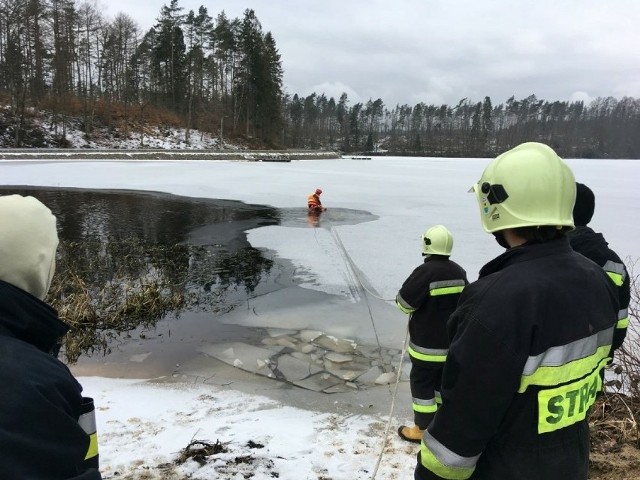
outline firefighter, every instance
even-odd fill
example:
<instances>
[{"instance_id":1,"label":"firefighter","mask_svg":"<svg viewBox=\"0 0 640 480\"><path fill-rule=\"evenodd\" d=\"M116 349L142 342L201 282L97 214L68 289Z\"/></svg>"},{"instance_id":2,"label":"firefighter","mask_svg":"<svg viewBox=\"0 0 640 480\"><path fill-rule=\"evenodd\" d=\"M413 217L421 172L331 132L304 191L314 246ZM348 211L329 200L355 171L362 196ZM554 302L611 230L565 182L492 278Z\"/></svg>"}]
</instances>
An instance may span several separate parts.
<instances>
[{"instance_id":1,"label":"firefighter","mask_svg":"<svg viewBox=\"0 0 640 480\"><path fill-rule=\"evenodd\" d=\"M587 480L589 447L588 412L602 386L601 371L613 355L612 340L618 318L619 302L615 287L603 269L571 248L566 233L574 227L572 215L576 189L573 173L551 148L543 144L531 142L519 145L492 160L473 189L479 206L482 225L507 250L481 268L478 280L465 287L458 304L448 323L450 346L444 368L441 391L442 404L424 434L415 471L415 479Z\"/></svg>"},{"instance_id":2,"label":"firefighter","mask_svg":"<svg viewBox=\"0 0 640 480\"><path fill-rule=\"evenodd\" d=\"M569 233L569 240L572 248L601 266L613 281L617 288L620 306L617 325L614 337L614 349L622 345L625 337L629 321L628 307L630 302L630 277L624 264L616 252L611 249L601 233L597 233L588 225L592 218L595 208L595 197L593 191L587 186L581 183L576 183L576 200L573 210L573 217L576 228Z\"/></svg>"},{"instance_id":3,"label":"firefighter","mask_svg":"<svg viewBox=\"0 0 640 480\"><path fill-rule=\"evenodd\" d=\"M44 302L55 268L55 255L58 243L55 215L36 198L17 195L0 196L0 384L3 388L0 400L0 476L6 480L42 479L53 480L98 480L102 478L98 470L98 451L93 400L82 396L82 388L64 363L56 358L62 337L70 327L59 318L56 311Z\"/></svg>"},{"instance_id":4,"label":"firefighter","mask_svg":"<svg viewBox=\"0 0 640 480\"><path fill-rule=\"evenodd\" d=\"M426 230L421 237L422 254L425 258L423 263L414 270L403 284L396 297L396 305L404 313L409 314L409 330L410 340L408 351L412 365L410 373L410 384L414 422L413 426L399 426L398 435L406 441L420 443L424 431L433 417L440 402L440 385L443 365L446 358L448 343L446 324L450 314L455 310L459 296L467 282L466 272L456 263L450 260L453 244L453 236L444 225L436 225Z\"/></svg>"},{"instance_id":5,"label":"firefighter","mask_svg":"<svg viewBox=\"0 0 640 480\"><path fill-rule=\"evenodd\" d=\"M320 198L321 193L322 195L322 190L318 187L314 192L309 195L307 201L308 205L308 209L310 213L320 213L327 210L324 206L323 208Z\"/></svg>"}]
</instances>

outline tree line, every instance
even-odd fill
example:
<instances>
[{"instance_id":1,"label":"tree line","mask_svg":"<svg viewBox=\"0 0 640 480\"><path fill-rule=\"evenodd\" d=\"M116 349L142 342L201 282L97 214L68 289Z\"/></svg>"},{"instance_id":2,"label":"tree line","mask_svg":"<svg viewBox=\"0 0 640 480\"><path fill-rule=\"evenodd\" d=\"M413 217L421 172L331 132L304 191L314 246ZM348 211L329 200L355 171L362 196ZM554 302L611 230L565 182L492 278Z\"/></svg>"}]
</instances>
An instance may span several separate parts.
<instances>
[{"instance_id":1,"label":"tree line","mask_svg":"<svg viewBox=\"0 0 640 480\"><path fill-rule=\"evenodd\" d=\"M9 105L15 125L11 128L14 146L23 146L26 118L32 109L49 111L52 128L63 146L68 126L75 121L89 140L99 125L125 136L139 134L142 141L147 123L170 123L185 127L187 144L193 129L227 137L240 137L266 148L320 148L352 153L443 156L492 156L524 141L543 141L567 157L640 158L640 101L633 98L599 98L591 102L542 100L533 95L523 99L509 98L505 103L494 105L488 96L479 102L464 98L455 105L424 104L386 106L381 98L352 104L345 92L337 100L318 92L305 97L284 92L281 57L272 32L264 32L255 12L247 8L241 18L229 19L223 10L214 19L203 5L185 13L176 0L161 8L154 26L145 32L125 12L107 20L94 0L0 0L0 101Z\"/></svg>"},{"instance_id":2,"label":"tree line","mask_svg":"<svg viewBox=\"0 0 640 480\"><path fill-rule=\"evenodd\" d=\"M640 158L640 100L629 97L618 99L612 97L598 98L587 104L582 101L549 101L538 99L534 94L519 100L512 97L502 104L493 105L490 97L485 97L482 102L474 102L464 97L457 105L397 105L391 109L385 108L381 99L372 100L349 107L347 95L343 94L337 103L332 99L315 93L305 98L295 96L285 104L291 145L295 147L306 145L316 147L330 145L345 152L425 156L466 157L492 157L523 142L538 141L551 145L561 156L573 158Z\"/></svg>"}]
</instances>

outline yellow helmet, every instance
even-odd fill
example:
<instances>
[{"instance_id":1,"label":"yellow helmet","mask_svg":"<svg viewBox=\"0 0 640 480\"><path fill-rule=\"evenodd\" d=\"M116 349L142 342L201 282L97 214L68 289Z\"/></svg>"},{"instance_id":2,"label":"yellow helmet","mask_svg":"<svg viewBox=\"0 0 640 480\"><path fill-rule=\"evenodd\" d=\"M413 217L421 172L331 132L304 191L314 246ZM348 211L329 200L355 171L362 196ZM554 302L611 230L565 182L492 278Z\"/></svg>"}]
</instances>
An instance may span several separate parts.
<instances>
[{"instance_id":1,"label":"yellow helmet","mask_svg":"<svg viewBox=\"0 0 640 480\"><path fill-rule=\"evenodd\" d=\"M547 145L528 141L498 156L485 169L479 181L473 187L480 209L482 223L485 230L490 233L510 228L538 226L574 227L572 211L576 196L575 178L569 166Z\"/></svg>"},{"instance_id":2,"label":"yellow helmet","mask_svg":"<svg viewBox=\"0 0 640 480\"><path fill-rule=\"evenodd\" d=\"M422 236L422 247L423 255L430 255L434 254L439 255L450 256L453 248L453 237L449 230L442 225L435 225L424 232Z\"/></svg>"}]
</instances>

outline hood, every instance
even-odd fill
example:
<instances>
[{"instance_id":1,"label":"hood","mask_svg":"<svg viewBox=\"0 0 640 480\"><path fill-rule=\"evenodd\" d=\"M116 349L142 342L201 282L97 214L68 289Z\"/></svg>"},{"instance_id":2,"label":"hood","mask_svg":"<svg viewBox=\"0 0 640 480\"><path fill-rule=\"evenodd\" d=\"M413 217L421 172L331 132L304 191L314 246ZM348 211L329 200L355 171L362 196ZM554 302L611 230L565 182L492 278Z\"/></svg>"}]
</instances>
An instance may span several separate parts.
<instances>
[{"instance_id":1,"label":"hood","mask_svg":"<svg viewBox=\"0 0 640 480\"><path fill-rule=\"evenodd\" d=\"M56 226L56 218L47 207L38 200L30 196L24 197L20 195L6 195L0 197L0 279L26 291L40 300L44 299L49 289L55 268L55 255L58 244L58 238Z\"/></svg>"},{"instance_id":2,"label":"hood","mask_svg":"<svg viewBox=\"0 0 640 480\"><path fill-rule=\"evenodd\" d=\"M576 198L573 210L573 217L576 226L586 226L591 220L593 216L595 208L595 197L592 190L584 184L576 182Z\"/></svg>"}]
</instances>

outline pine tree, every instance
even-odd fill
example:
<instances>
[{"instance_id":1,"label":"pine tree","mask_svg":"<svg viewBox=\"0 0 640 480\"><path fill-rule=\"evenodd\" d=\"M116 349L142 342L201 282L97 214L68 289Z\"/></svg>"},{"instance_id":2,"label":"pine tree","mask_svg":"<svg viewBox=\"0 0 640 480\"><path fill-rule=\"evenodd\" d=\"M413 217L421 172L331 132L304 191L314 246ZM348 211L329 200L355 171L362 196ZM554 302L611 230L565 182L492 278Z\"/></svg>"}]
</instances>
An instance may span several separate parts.
<instances>
[{"instance_id":1,"label":"pine tree","mask_svg":"<svg viewBox=\"0 0 640 480\"><path fill-rule=\"evenodd\" d=\"M185 57L186 49L182 27L185 17L181 14L182 8L178 6L178 0L171 0L169 7L163 6L155 28L156 33L153 53L154 67L160 89L161 97L160 101L167 107L171 108L175 111L185 110L184 101L187 89L186 82Z\"/></svg>"},{"instance_id":2,"label":"pine tree","mask_svg":"<svg viewBox=\"0 0 640 480\"><path fill-rule=\"evenodd\" d=\"M283 73L281 63L281 57L277 49L275 41L271 33L267 32L263 39L262 50L260 58L257 82L256 102L257 104L256 113L258 121L262 127L262 139L270 143L277 143L280 132L283 124L281 107L282 91L282 81Z\"/></svg>"}]
</instances>

